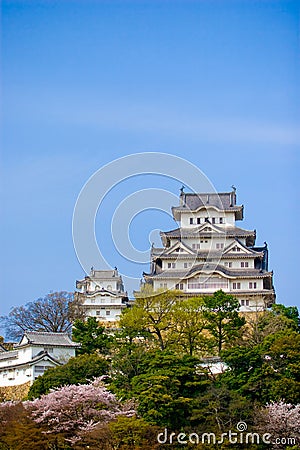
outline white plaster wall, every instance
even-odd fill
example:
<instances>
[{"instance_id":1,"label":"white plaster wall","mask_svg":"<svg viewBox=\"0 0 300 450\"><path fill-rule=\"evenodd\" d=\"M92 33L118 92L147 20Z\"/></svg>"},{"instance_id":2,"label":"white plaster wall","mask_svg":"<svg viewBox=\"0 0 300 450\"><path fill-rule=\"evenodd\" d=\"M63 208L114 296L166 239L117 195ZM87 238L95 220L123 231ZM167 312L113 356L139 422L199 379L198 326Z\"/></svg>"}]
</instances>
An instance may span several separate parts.
<instances>
[{"instance_id":1,"label":"white plaster wall","mask_svg":"<svg viewBox=\"0 0 300 450\"><path fill-rule=\"evenodd\" d=\"M108 321L114 321L119 320L121 313L124 308L124 306L119 308L117 307L111 308L108 306L106 306L105 309L94 309L88 312L88 315L91 316L95 317L99 320ZM107 309L108 310L110 311L110 315L106 315L106 314ZM98 315L97 312L101 312Z\"/></svg>"},{"instance_id":2,"label":"white plaster wall","mask_svg":"<svg viewBox=\"0 0 300 450\"><path fill-rule=\"evenodd\" d=\"M197 226L201 225L205 223L205 218L209 218L209 219L212 224L212 218L215 218L215 223L218 227L227 226L235 226L235 216L234 212L230 213L219 212L212 208L207 209L209 210L201 210L195 213L191 212L182 212L181 217L180 223L182 228L190 228L196 225ZM193 224L190 224L190 218L193 218ZM200 218L200 224L197 223L197 218ZM220 218L224 219L223 220L223 224L220 223Z\"/></svg>"}]
</instances>

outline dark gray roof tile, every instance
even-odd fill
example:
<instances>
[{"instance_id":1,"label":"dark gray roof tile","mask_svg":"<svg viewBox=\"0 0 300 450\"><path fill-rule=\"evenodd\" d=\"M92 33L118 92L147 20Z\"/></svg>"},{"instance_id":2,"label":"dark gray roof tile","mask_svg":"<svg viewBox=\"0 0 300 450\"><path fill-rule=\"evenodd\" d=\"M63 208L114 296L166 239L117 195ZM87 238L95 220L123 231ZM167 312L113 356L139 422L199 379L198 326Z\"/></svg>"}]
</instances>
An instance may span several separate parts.
<instances>
[{"instance_id":1,"label":"dark gray roof tile","mask_svg":"<svg viewBox=\"0 0 300 450\"><path fill-rule=\"evenodd\" d=\"M61 346L76 347L81 346L71 340L67 333L44 332L40 332L26 331L23 336L28 338L28 343L35 345L56 346ZM21 341L22 343L23 337ZM24 345L26 344L21 344Z\"/></svg>"}]
</instances>

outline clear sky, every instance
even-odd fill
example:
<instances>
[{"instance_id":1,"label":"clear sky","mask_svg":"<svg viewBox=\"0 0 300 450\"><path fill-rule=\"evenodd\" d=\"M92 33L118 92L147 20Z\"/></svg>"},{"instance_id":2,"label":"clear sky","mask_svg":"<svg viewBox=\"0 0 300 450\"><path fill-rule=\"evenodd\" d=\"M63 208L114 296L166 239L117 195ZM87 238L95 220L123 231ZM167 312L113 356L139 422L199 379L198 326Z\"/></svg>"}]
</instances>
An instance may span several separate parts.
<instances>
[{"instance_id":1,"label":"clear sky","mask_svg":"<svg viewBox=\"0 0 300 450\"><path fill-rule=\"evenodd\" d=\"M257 245L267 241L270 249L270 267L273 271L278 303L300 306L299 289L295 282L299 275L299 148L300 138L299 1L253 0L115 1L67 0L2 0L1 85L1 314L7 314L12 306L20 305L56 290L74 290L75 280L85 276L74 251L72 239L72 214L77 197L83 185L95 171L116 158L140 152L164 152L187 159L200 168L219 191L230 191L232 183L237 187L238 203L245 204L245 221L238 226L257 230ZM110 264L126 275L126 262L114 249L110 237L110 224L114 210L127 195L145 188L159 187L179 195L180 183L163 177L140 176L127 181L110 193L96 219L96 235ZM139 249L148 250L151 229L172 229L175 224L167 213L149 210L136 216L129 228L132 241ZM147 265L137 264L129 269L138 280ZM138 284L127 286L130 292Z\"/></svg>"}]
</instances>

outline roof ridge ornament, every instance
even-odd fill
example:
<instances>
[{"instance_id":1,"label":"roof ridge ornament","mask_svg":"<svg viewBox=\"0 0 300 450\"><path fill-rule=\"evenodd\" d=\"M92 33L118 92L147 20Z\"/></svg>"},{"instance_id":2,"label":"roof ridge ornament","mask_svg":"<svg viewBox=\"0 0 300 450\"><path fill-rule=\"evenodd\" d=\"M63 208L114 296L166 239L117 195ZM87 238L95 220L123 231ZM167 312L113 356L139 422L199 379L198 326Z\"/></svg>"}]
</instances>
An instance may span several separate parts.
<instances>
[{"instance_id":1,"label":"roof ridge ornament","mask_svg":"<svg viewBox=\"0 0 300 450\"><path fill-rule=\"evenodd\" d=\"M182 187L180 189L180 205L184 207L186 206L186 193L184 191L185 187L183 184Z\"/></svg>"},{"instance_id":2,"label":"roof ridge ornament","mask_svg":"<svg viewBox=\"0 0 300 450\"><path fill-rule=\"evenodd\" d=\"M232 192L230 194L230 207L232 207L236 205L236 188L233 184L231 187L232 188Z\"/></svg>"}]
</instances>

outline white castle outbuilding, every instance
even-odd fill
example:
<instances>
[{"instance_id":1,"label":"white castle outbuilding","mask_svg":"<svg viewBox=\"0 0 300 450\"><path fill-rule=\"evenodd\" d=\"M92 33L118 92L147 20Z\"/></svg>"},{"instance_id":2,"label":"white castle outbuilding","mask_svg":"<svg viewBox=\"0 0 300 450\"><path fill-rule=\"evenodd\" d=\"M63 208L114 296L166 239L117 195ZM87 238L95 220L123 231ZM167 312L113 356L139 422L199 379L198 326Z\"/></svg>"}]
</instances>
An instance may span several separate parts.
<instances>
[{"instance_id":1,"label":"white castle outbuilding","mask_svg":"<svg viewBox=\"0 0 300 450\"><path fill-rule=\"evenodd\" d=\"M234 187L231 192L221 193L185 193L182 187L180 197L180 205L172 208L173 218L179 223L179 227L173 230L160 233L163 247L157 248L153 246L151 252L151 266L150 273L143 273L145 283L150 283L154 290L163 289L179 289L187 296L204 295L210 295L220 289L235 296L240 302L240 310L246 312L263 310L275 301L275 293L273 285L273 272L268 270L268 250L266 242L263 246L255 246L256 230L247 230L237 226L235 222L243 220L243 205L236 205L236 191Z\"/></svg>"},{"instance_id":2,"label":"white castle outbuilding","mask_svg":"<svg viewBox=\"0 0 300 450\"><path fill-rule=\"evenodd\" d=\"M81 280L76 281L77 292L75 292L75 299L84 313L85 317L96 317L100 322L104 322L109 326L119 320L122 310L127 307L128 299L127 294L124 290L122 278L119 274L117 268L110 270L95 270L91 268L90 275Z\"/></svg>"},{"instance_id":3,"label":"white castle outbuilding","mask_svg":"<svg viewBox=\"0 0 300 450\"><path fill-rule=\"evenodd\" d=\"M80 344L74 343L66 333L36 332L26 331L19 343L15 345L13 349L9 351L0 345L0 387L6 387L22 385L27 383L32 384L35 379L46 371L49 367L56 367L67 362L70 358L75 356L75 349L81 346Z\"/></svg>"}]
</instances>

